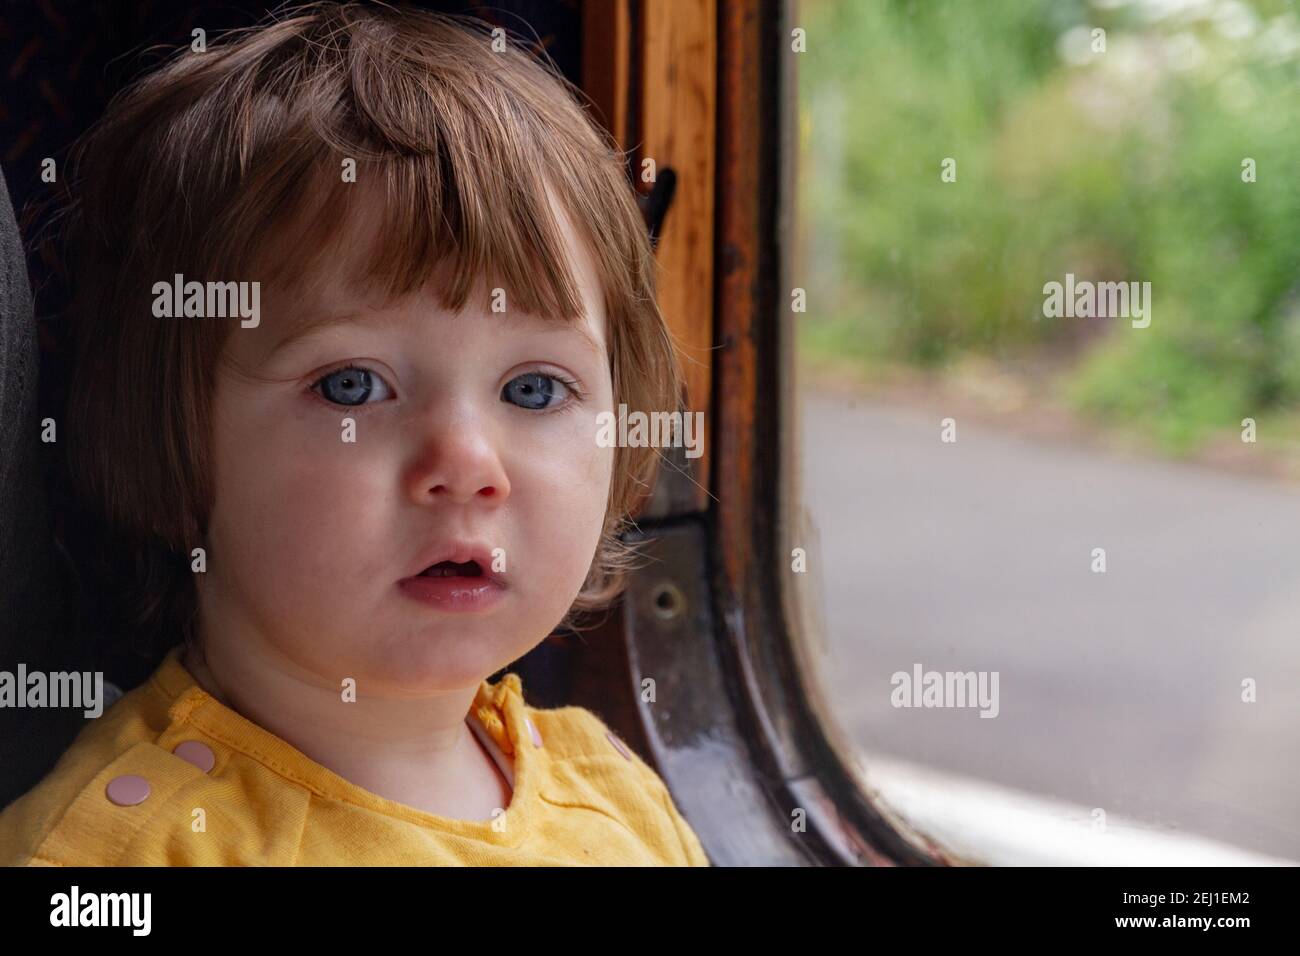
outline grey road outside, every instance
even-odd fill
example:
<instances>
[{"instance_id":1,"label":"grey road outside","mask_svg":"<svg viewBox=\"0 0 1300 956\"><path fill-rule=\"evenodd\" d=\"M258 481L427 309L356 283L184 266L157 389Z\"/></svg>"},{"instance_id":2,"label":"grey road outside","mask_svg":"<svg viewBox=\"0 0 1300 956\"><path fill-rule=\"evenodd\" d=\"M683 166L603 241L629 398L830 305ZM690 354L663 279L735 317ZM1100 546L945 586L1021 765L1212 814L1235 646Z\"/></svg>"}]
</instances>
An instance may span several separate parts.
<instances>
[{"instance_id":1,"label":"grey road outside","mask_svg":"<svg viewBox=\"0 0 1300 956\"><path fill-rule=\"evenodd\" d=\"M842 394L806 391L800 393L803 501L817 533L804 582L823 604L828 654L821 667L841 725L867 759L875 752L1134 818L1162 831L1184 831L1276 856L1300 860L1300 489L1192 465L1119 456L957 421L957 442L940 442L940 414ZM999 672L999 711L997 718L981 718L977 709L893 707L891 675L920 663L925 670ZM1093 548L1106 549L1106 573L1092 571ZM1242 702L1242 681L1256 681L1257 702Z\"/></svg>"}]
</instances>

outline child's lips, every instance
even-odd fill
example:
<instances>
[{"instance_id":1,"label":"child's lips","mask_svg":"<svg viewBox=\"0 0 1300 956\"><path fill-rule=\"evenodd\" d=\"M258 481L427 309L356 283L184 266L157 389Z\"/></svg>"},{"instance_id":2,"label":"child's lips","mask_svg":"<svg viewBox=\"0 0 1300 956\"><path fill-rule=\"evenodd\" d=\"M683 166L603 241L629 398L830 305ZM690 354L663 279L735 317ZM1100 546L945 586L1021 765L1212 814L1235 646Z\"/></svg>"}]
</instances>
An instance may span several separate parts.
<instances>
[{"instance_id":1,"label":"child's lips","mask_svg":"<svg viewBox=\"0 0 1300 956\"><path fill-rule=\"evenodd\" d=\"M484 583L490 581L501 587L507 586L503 575L494 569L494 561L497 555L505 553L500 548L494 549L484 543L469 541L456 540L432 545L416 561L417 568L402 582L415 579L432 580L460 580L466 586L472 582Z\"/></svg>"},{"instance_id":2,"label":"child's lips","mask_svg":"<svg viewBox=\"0 0 1300 956\"><path fill-rule=\"evenodd\" d=\"M503 575L493 569L493 559L500 552L481 542L455 540L431 545L417 561L421 569L398 582L399 589L408 597L438 610L457 613L484 611L498 603L508 589Z\"/></svg>"},{"instance_id":3,"label":"child's lips","mask_svg":"<svg viewBox=\"0 0 1300 956\"><path fill-rule=\"evenodd\" d=\"M505 586L495 577L490 575L470 576L463 575L431 576L421 574L399 581L399 587L405 595L424 604L444 611L460 613L487 610L499 602L506 592Z\"/></svg>"}]
</instances>

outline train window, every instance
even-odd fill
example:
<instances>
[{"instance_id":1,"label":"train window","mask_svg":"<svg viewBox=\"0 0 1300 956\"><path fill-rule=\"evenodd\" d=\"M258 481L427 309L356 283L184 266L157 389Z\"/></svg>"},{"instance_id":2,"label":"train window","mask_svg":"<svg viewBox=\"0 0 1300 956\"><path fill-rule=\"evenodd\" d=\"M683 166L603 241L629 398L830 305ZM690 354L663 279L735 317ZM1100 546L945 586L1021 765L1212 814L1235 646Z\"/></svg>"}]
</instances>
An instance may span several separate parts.
<instances>
[{"instance_id":1,"label":"train window","mask_svg":"<svg viewBox=\"0 0 1300 956\"><path fill-rule=\"evenodd\" d=\"M1283 0L1037 0L992 4L906 0L534 0L279 4L239 0L166 6L32 1L0 19L0 55L10 87L0 112L0 662L0 861L28 865L672 865L1257 864L1300 860L1297 777L1292 532L1300 521L1300 190L1293 175L1300 23ZM431 287L449 278L483 318L446 337L431 324L467 318Z\"/></svg>"},{"instance_id":2,"label":"train window","mask_svg":"<svg viewBox=\"0 0 1300 956\"><path fill-rule=\"evenodd\" d=\"M1300 573L1297 441L1300 194L1294 171L1300 24L1289 4L1258 0L967 3L803 1L789 11L786 52L797 71L797 154L784 313L796 342L797 476L787 542L820 703L880 801L955 856L989 863L1247 863L1300 859L1300 779L1296 775L1296 581Z\"/></svg>"}]
</instances>

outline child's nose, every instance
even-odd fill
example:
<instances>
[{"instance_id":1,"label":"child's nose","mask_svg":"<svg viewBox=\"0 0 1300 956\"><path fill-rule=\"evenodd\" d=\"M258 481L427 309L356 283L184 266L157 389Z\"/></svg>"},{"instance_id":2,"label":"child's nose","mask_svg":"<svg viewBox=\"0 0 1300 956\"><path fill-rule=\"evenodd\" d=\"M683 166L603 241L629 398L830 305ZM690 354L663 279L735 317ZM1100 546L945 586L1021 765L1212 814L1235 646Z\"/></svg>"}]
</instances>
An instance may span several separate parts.
<instances>
[{"instance_id":1,"label":"child's nose","mask_svg":"<svg viewBox=\"0 0 1300 956\"><path fill-rule=\"evenodd\" d=\"M501 501L509 496L510 486L496 441L490 431L471 421L463 420L429 432L409 473L406 484L409 496L418 503L429 503L440 500L464 504L477 500Z\"/></svg>"}]
</instances>

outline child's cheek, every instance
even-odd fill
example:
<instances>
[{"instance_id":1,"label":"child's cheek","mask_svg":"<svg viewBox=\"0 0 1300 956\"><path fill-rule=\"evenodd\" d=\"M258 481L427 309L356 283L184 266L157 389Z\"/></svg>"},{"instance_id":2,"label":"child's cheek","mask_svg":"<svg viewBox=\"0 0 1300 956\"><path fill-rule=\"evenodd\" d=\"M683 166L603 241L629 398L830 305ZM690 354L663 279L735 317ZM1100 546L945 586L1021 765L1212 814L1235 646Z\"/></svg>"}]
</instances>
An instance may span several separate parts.
<instances>
[{"instance_id":1,"label":"child's cheek","mask_svg":"<svg viewBox=\"0 0 1300 956\"><path fill-rule=\"evenodd\" d=\"M345 442L341 420L348 415L342 409L336 424L327 413L309 423L282 413L259 420L254 416L229 420L220 446L217 473L217 503L228 547L242 564L244 573L269 575L285 600L312 599L339 583L341 577L388 572L381 562L392 558L391 545L384 547L387 530L374 512L377 502L391 501L391 494L378 486L383 470L375 467L379 458L361 442Z\"/></svg>"},{"instance_id":2,"label":"child's cheek","mask_svg":"<svg viewBox=\"0 0 1300 956\"><path fill-rule=\"evenodd\" d=\"M597 441L598 421L593 414L579 416L575 415L563 441L549 442L541 459L520 472L528 476L525 483L515 483L515 491L520 493L515 505L528 525L529 547L539 568L547 568L552 586L568 597L580 587L589 569L604 523L616 449L601 446Z\"/></svg>"},{"instance_id":3,"label":"child's cheek","mask_svg":"<svg viewBox=\"0 0 1300 956\"><path fill-rule=\"evenodd\" d=\"M344 441L345 429L341 419L352 417L361 429L366 425L360 416L340 410L337 431L326 414L312 427L285 430L261 449L261 465L251 477L258 485L268 531L279 538L278 550L283 550L295 566L329 587L342 575L386 573L393 570L392 531L380 510L394 504L393 467L386 467L386 448L378 443L378 435L358 435L356 442Z\"/></svg>"}]
</instances>

